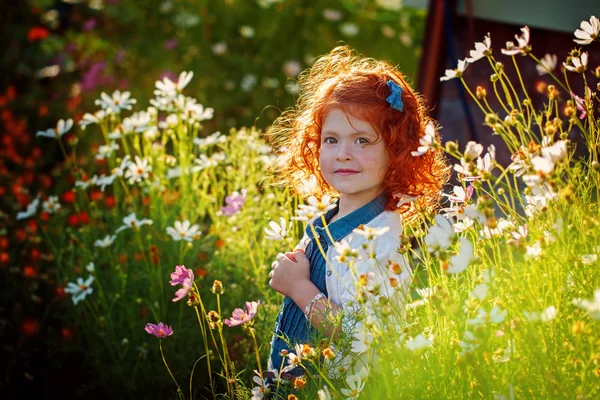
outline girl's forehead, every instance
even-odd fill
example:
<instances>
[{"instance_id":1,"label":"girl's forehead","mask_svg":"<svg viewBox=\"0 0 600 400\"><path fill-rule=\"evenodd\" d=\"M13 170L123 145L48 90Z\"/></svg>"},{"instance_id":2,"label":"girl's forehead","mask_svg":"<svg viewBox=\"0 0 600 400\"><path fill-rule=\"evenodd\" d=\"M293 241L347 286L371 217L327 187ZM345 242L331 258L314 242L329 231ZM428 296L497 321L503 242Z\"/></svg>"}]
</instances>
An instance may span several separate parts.
<instances>
[{"instance_id":1,"label":"girl's forehead","mask_svg":"<svg viewBox=\"0 0 600 400\"><path fill-rule=\"evenodd\" d=\"M341 133L338 131L346 132L350 131L369 132L375 132L375 129L370 122L360 118L353 112L341 108L335 107L327 110L323 118L322 125L322 132L329 131Z\"/></svg>"}]
</instances>

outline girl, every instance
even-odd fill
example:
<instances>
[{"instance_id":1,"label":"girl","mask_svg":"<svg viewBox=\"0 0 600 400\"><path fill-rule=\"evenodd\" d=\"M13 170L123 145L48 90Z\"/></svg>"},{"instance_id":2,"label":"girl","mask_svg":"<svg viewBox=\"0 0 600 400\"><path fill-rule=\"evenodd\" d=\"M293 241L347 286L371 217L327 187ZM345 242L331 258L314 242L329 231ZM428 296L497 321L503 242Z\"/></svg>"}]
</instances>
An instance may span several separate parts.
<instances>
[{"instance_id":1,"label":"girl","mask_svg":"<svg viewBox=\"0 0 600 400\"><path fill-rule=\"evenodd\" d=\"M329 323L342 313L350 315L351 306L356 303L356 276L371 276L381 283L380 294L401 299L402 288L407 286L411 275L405 260L398 252L402 230L401 218L410 219L416 213L411 204L398 198L418 198L419 210L425 211L435 206L443 185L447 180L448 171L441 150L433 148L421 155L425 128L430 121L425 114L421 100L406 82L402 73L388 63L359 57L345 45L320 58L310 70L303 72L298 81L300 92L296 109L286 111L275 122L267 134L274 148L282 150L278 157L278 183L287 185L301 196L315 195L320 198L325 195L336 197L335 207L325 214L329 236L319 218L313 223L317 238L308 226L305 235L294 252L278 255L272 265L270 286L285 296L275 327L268 370L274 371L286 366L287 361L282 355L283 350L294 352L294 345L308 342L318 332L335 338L345 324ZM351 248L359 249L369 235L379 236L374 247L374 256L380 265L388 266L388 260L400 267L394 282L367 257L356 261L351 272L347 264L335 260L336 253L333 243L348 240ZM312 174L316 177L317 185L311 188L304 184ZM327 256L325 260L316 241L320 243ZM302 369L290 370L292 375L302 374Z\"/></svg>"}]
</instances>

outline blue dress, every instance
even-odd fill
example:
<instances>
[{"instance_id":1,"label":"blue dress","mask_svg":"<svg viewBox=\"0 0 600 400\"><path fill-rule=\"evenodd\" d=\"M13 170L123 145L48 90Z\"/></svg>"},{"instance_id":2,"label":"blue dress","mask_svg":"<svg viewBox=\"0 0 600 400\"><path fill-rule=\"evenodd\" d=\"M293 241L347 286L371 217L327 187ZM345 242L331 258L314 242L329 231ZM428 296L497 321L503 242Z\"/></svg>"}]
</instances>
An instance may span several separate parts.
<instances>
[{"instance_id":1,"label":"blue dress","mask_svg":"<svg viewBox=\"0 0 600 400\"><path fill-rule=\"evenodd\" d=\"M305 317L303 312L290 297L285 297L276 320L271 348L270 361L270 369L279 371L282 366L283 359L280 354L283 349L293 352L295 344L313 343L318 334ZM339 241L348 235L361 224L367 224L377 216L384 211L388 196L383 193L364 206L345 216L333 222L328 228L335 242ZM310 264L310 280L324 295L328 297L325 274L332 272L327 270L327 264L317 245L311 229L307 226L305 233L311 239L306 248L305 253ZM320 218L313 224L318 235L318 239L325 253L332 244ZM340 205L336 205L336 207L326 213L325 218L328 223L338 211ZM301 374L304 370L299 367L297 373ZM287 358L283 367L287 365ZM288 340L292 346L287 345Z\"/></svg>"}]
</instances>

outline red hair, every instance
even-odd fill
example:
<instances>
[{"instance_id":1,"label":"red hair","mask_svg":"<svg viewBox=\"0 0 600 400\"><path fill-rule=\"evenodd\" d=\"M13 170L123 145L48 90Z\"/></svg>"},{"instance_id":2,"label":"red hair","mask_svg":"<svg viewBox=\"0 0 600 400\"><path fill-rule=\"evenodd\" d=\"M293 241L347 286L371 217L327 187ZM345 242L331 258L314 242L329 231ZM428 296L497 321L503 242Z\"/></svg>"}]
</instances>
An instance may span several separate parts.
<instances>
[{"instance_id":1,"label":"red hair","mask_svg":"<svg viewBox=\"0 0 600 400\"><path fill-rule=\"evenodd\" d=\"M334 49L328 54L318 59L313 67L301 74L298 80L300 92L296 108L284 111L268 130L266 136L278 153L275 182L290 187L301 196L315 195L319 197L325 194L338 195L337 191L324 180L319 169L320 134L324 117L332 107L340 108L359 119L369 122L384 141L390 162L383 181L384 190L390 195L385 210L397 211L409 218L413 216L415 210L408 204L397 207L398 199L394 199L393 195L405 197L418 197L417 202L422 210L432 211L439 199L443 185L448 181L449 169L442 151L436 148L421 156L412 156L411 152L416 151L426 126L433 121L426 115L421 97L406 83L404 75L389 63L359 56L346 45ZM403 111L393 110L385 100L391 93L386 84L390 79L402 87ZM318 186L309 192L303 188L311 173L317 178Z\"/></svg>"}]
</instances>

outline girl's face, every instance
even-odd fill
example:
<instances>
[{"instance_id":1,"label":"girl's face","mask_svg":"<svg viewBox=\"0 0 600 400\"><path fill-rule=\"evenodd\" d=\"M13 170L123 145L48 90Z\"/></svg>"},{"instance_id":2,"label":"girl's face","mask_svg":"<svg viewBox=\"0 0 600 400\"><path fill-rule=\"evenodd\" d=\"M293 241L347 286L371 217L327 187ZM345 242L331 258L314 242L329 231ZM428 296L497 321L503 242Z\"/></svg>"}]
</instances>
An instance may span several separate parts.
<instances>
[{"instance_id":1,"label":"girl's face","mask_svg":"<svg viewBox=\"0 0 600 400\"><path fill-rule=\"evenodd\" d=\"M339 108L331 108L326 114L324 118L321 132L319 162L322 175L327 182L340 193L340 199L346 199L366 204L373 199L383 191L382 182L389 165L389 160L384 141L378 135L374 127L368 122L357 118Z\"/></svg>"}]
</instances>

